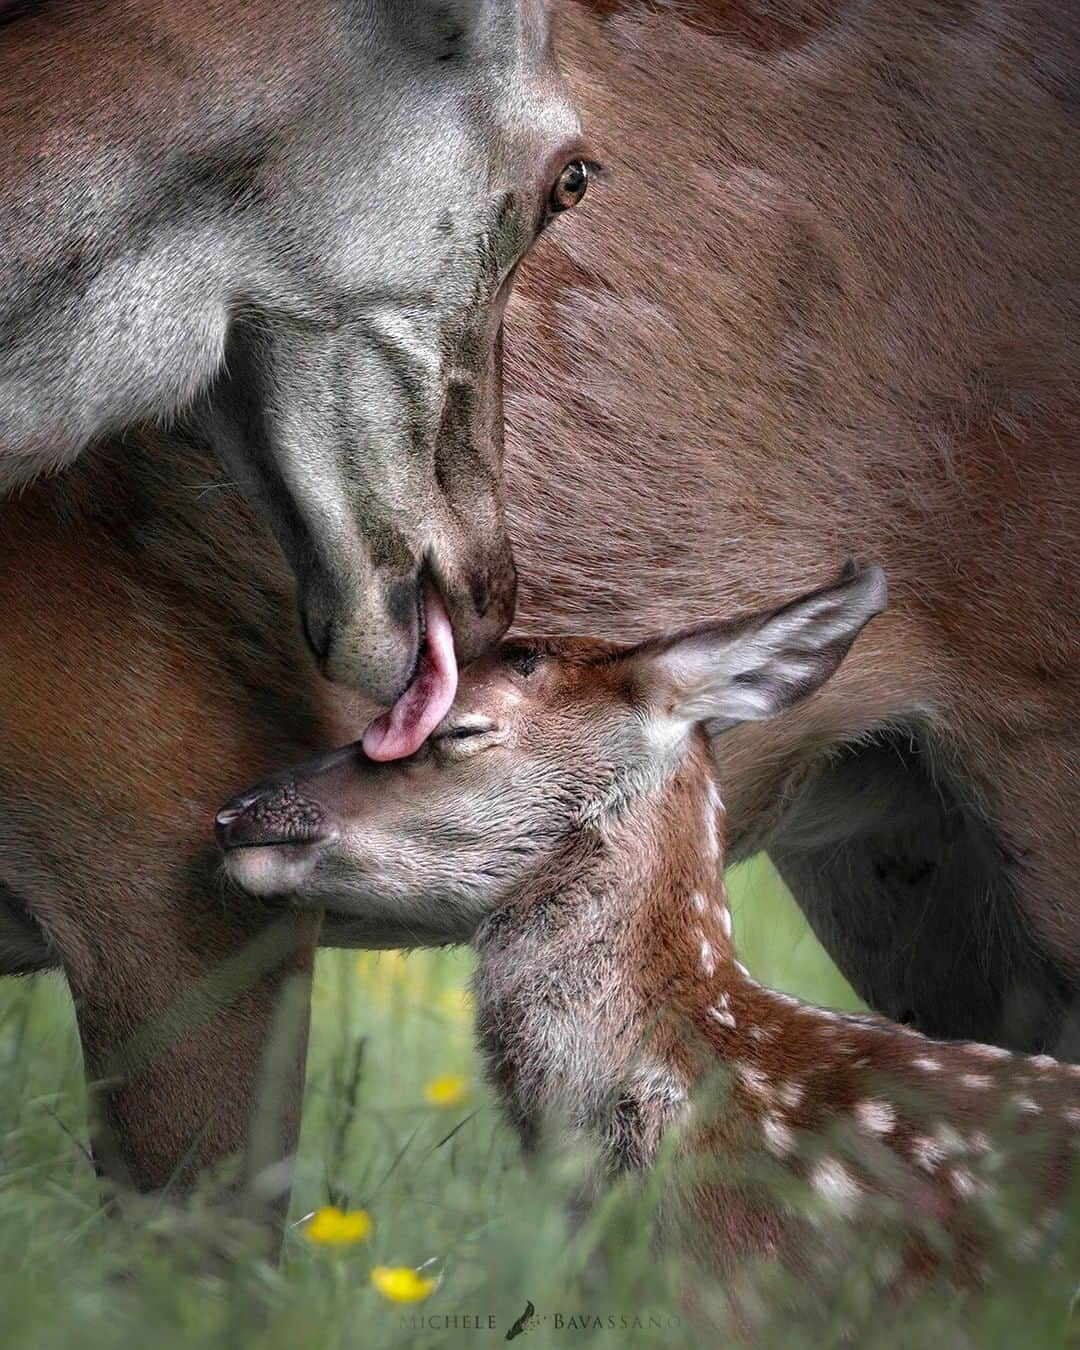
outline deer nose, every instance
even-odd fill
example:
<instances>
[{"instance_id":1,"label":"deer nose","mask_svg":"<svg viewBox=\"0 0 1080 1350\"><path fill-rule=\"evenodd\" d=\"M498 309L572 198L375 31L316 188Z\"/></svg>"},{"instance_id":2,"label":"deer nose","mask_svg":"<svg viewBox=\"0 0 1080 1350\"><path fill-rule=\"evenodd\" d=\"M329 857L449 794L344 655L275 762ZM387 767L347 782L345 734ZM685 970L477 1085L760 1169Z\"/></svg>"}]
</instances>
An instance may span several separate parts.
<instances>
[{"instance_id":1,"label":"deer nose","mask_svg":"<svg viewBox=\"0 0 1080 1350\"><path fill-rule=\"evenodd\" d=\"M292 781L287 780L267 787L253 789L229 803L216 815L215 829L219 846L226 851L242 848L268 847L277 845L314 846L332 839L336 833L319 804L302 796Z\"/></svg>"}]
</instances>

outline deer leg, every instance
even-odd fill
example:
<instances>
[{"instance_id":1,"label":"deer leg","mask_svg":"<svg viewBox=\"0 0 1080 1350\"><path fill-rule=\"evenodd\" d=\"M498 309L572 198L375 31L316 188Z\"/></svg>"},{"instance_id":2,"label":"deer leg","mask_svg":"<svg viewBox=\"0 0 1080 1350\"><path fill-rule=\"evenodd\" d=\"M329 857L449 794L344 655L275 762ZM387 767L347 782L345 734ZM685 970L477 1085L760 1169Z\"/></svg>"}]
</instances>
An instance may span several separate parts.
<instances>
[{"instance_id":1,"label":"deer leg","mask_svg":"<svg viewBox=\"0 0 1080 1350\"><path fill-rule=\"evenodd\" d=\"M203 1170L231 1160L234 1169L224 1180L247 1216L260 1221L280 1221L288 1204L292 1160L298 1136L306 1047L310 968L315 934L290 916L237 940L200 970L189 967L187 977L151 994L138 979L116 970L107 987L72 985L91 1093L94 1152L99 1171L120 1188L184 1194ZM188 957L166 941L158 952L163 962Z\"/></svg>"},{"instance_id":2,"label":"deer leg","mask_svg":"<svg viewBox=\"0 0 1080 1350\"><path fill-rule=\"evenodd\" d=\"M71 987L90 1091L92 1141L97 1169L120 1193L155 1192L181 1197L207 1169L218 1169L218 1181L234 1207L269 1230L280 1223L288 1203L292 1161L298 1136L307 1038L310 980L319 924L318 915L267 911L224 896L211 853L193 863L178 844L170 870L116 867L111 881L70 859L46 880L46 857L39 854L32 910ZM30 852L24 840L20 854L24 864Z\"/></svg>"},{"instance_id":3,"label":"deer leg","mask_svg":"<svg viewBox=\"0 0 1080 1350\"><path fill-rule=\"evenodd\" d=\"M931 778L925 752L899 738L859 747L820 767L800 788L768 850L820 940L861 997L875 1010L934 1036L996 1043L1018 1050L1076 1053L1067 1017L1072 995L1065 975L1037 948L1025 923L1009 855L994 831L937 776Z\"/></svg>"},{"instance_id":4,"label":"deer leg","mask_svg":"<svg viewBox=\"0 0 1080 1350\"><path fill-rule=\"evenodd\" d=\"M125 475L114 474L109 458L87 463L5 505L0 541L0 689L0 881L12 932L44 938L39 952L29 940L11 954L8 967L43 957L61 965L72 990L95 1111L97 1165L112 1179L139 1190L183 1192L201 1171L231 1158L244 1161L234 1186L256 1210L280 1211L288 1196L286 1161L295 1147L303 1076L309 979L319 920L274 912L224 894L212 832L215 810L241 786L335 738L297 638L292 610L275 591L275 573L220 496L200 529L180 530L172 516L178 502L196 499L173 460L136 460L131 446ZM110 515L110 483L121 483L123 514ZM159 461L178 475L164 491L157 477ZM220 546L199 564L213 522ZM140 527L131 536L119 524L130 512ZM80 490L94 510L79 510ZM149 560L139 549L160 548Z\"/></svg>"}]
</instances>

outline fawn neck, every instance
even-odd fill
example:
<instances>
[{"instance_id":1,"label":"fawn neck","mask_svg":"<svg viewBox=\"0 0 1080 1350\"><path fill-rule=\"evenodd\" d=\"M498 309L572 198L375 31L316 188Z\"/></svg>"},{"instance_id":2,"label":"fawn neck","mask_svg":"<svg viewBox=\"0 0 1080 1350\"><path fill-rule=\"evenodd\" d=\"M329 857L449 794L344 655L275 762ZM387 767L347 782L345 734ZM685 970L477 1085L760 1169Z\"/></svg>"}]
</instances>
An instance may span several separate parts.
<instances>
[{"instance_id":1,"label":"fawn neck","mask_svg":"<svg viewBox=\"0 0 1080 1350\"><path fill-rule=\"evenodd\" d=\"M705 1079L721 1068L718 1110L695 1120L693 1150L761 1150L803 1175L839 1213L853 1213L865 1190L886 1190L901 1205L949 1225L978 1186L975 1174L994 1154L991 1133L1003 1117L1011 1135L1040 1137L1031 1172L1044 1201L1039 1223L1051 1223L1067 1182L1080 1114L1080 1069L980 1045L936 1042L881 1019L820 1009L758 985L735 959L728 906L721 876L720 802L705 748L696 749L659 792L642 795L575 836L545 876L487 919L475 936L477 1035L494 1081L527 1147L549 1113L599 1144L612 1170L644 1169L653 1162L666 1129L686 1116ZM774 1251L785 1226L776 1207L747 1200L729 1187L701 1191L695 1204L719 1251ZM799 1138L835 1130L857 1141L855 1159L891 1153L899 1168L892 1183L838 1152L821 1153L804 1166Z\"/></svg>"},{"instance_id":2,"label":"fawn neck","mask_svg":"<svg viewBox=\"0 0 1080 1350\"><path fill-rule=\"evenodd\" d=\"M659 791L640 795L573 837L550 870L487 920L475 938L479 958L475 984L478 1036L493 1076L527 1145L533 1141L541 1115L553 1111L577 1128L602 1138L617 1166L645 1166L652 1160L664 1129L687 1109L692 1084L716 1060L715 1033L721 1030L734 1041L740 1034L732 1011L754 985L733 957L730 916L721 873L721 803L704 748L696 748Z\"/></svg>"}]
</instances>

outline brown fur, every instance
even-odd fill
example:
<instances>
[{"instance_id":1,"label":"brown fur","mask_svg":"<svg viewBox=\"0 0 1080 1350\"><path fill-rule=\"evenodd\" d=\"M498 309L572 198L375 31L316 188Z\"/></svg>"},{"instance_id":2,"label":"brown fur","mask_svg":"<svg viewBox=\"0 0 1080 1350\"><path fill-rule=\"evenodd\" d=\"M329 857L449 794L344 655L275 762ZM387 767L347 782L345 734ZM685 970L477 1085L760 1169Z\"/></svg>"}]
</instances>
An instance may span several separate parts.
<instances>
[{"instance_id":1,"label":"brown fur","mask_svg":"<svg viewBox=\"0 0 1080 1350\"><path fill-rule=\"evenodd\" d=\"M769 15L833 15L821 33L783 58L628 5L601 26L568 11L560 36L583 111L611 178L588 212L544 243L522 273L508 347L509 503L522 564L518 624L632 640L669 623L758 606L816 583L849 556L881 562L890 580L891 610L818 701L769 729L739 732L723 745L733 857L770 847L847 975L879 1007L936 1031L1076 1051L1040 956L1018 955L1029 936L1074 984L1080 962L1073 882L1080 860L1075 814L1078 568L1077 443L1078 227L1069 212L1048 207L1077 176L1077 102L1067 54L1080 52L1080 25L1059 5L1032 3L1007 11L951 4L768 7ZM843 867L857 875L861 901L845 894L837 912L808 891L821 860L808 848L785 847L783 811L807 785L810 818L839 814L811 772L820 752L887 728L889 750L913 746L922 802L939 792L954 803L927 827L896 839L877 823L856 839L859 793L842 807L853 820ZM912 987L903 971L913 950L928 973L948 924L962 937L1018 905L1022 920L1006 941L1016 958L984 978L969 963ZM956 870L987 899L951 916L949 854L959 857L985 823L997 854L977 883L975 861ZM1058 1010L1026 1020L1003 1008L1010 978ZM914 873L936 868L939 888L882 884L877 872ZM848 914L873 898L877 937L856 938ZM704 4L690 9L749 19L766 7ZM962 977L967 1013L947 991ZM921 933L902 916L927 914Z\"/></svg>"},{"instance_id":2,"label":"brown fur","mask_svg":"<svg viewBox=\"0 0 1080 1350\"><path fill-rule=\"evenodd\" d=\"M223 906L208 819L209 801L230 791L255 761L266 768L310 745L321 696L297 638L286 586L274 601L273 562L258 583L240 568L220 601L211 590L194 597L181 574L163 577L144 547L175 546L197 576L200 549L212 556L213 536L174 530L175 505L155 474L152 448L143 466L146 477L116 475L106 457L32 489L5 506L0 596L7 632L0 650L0 686L5 690L0 783L4 806L0 874L37 929L45 963L62 964L72 988L89 1077L120 1083L106 1098L105 1123L119 1140L119 1153L105 1145L98 1158L117 1177L143 1187L186 1186L202 1164L238 1153L245 1142L263 1043L270 1026L281 976L292 968L309 972L318 926L315 918L286 923L237 900ZM294 1069L285 1085L285 1152L295 1143L303 1074ZM245 626L263 643L274 634L283 656L275 696ZM190 1028L146 1055L131 1048L170 1015ZM259 537L242 506L228 498L221 513ZM190 502L206 484L177 482L174 465L170 490ZM168 762L154 760L149 745L170 746ZM208 989L216 970L227 986ZM11 621L19 612L34 618L23 626Z\"/></svg>"},{"instance_id":3,"label":"brown fur","mask_svg":"<svg viewBox=\"0 0 1080 1350\"><path fill-rule=\"evenodd\" d=\"M863 7L790 5L791 15L824 14L807 41L744 39L757 5L694 6L724 19L691 27L675 13L567 4L559 33L564 67L611 177L577 219L560 222L522 270L507 322L507 491L521 577L520 624L628 638L680 621L756 606L821 582L849 555L884 563L894 602L822 696L775 723L735 731L722 747L732 855L779 846L803 786L840 781L822 754L878 728L902 727L881 758L914 738L935 772L992 833L1014 926L1001 941L1012 970L1043 952L1069 998L1080 976L1076 775L1076 294L1076 20L1069 8L1041 0L1004 8L880 2ZM131 1022L147 997L167 998L161 972L205 970L249 928L228 928L201 866L219 800L267 770L360 729L358 705L330 709L297 644L283 568L214 466L172 444L169 459L136 435L121 460L111 449L4 506L0 527L3 689L21 689L0 708L1 891L49 932L54 961L109 974L95 985L103 1021ZM882 893L896 905L859 946L860 908L875 898L875 881L824 923L789 852L780 861L846 971L877 1006L900 1016L909 990L890 984L894 950L926 958L903 965L930 971L948 953L938 984L963 991L958 1003L913 1008L922 1026L1036 1047L1057 1042L1061 1004L1045 977L1046 1016L1018 1031L973 993L979 973L959 942L942 942L950 916L915 886ZM137 1128L123 1142L137 1174L158 1176L160 1149L182 1154L183 1110L207 1111L212 1085L188 1071L145 1086L140 1118L175 1123L154 1147ZM975 886L960 928L980 953L996 929L980 929L984 890ZM255 1034L205 1067L233 1083ZM919 870L895 850L877 861L908 874ZM910 792L933 810L938 795L918 779ZM902 927L907 913L926 915L917 935Z\"/></svg>"},{"instance_id":4,"label":"brown fur","mask_svg":"<svg viewBox=\"0 0 1080 1350\"><path fill-rule=\"evenodd\" d=\"M591 639L535 640L509 647L465 673L456 704L422 756L390 765L371 762L356 746L317 759L240 798L222 834L228 873L238 884L297 907L350 916L359 934L395 947L470 940L477 951L474 991L477 1035L491 1078L526 1148L534 1148L546 1127L587 1138L610 1173L647 1172L673 1130L677 1165L662 1190L663 1227L729 1276L746 1256L775 1256L810 1267L810 1223L789 1200L792 1182L806 1182L822 1209L864 1228L883 1212L865 1201L874 1192L906 1219L900 1280L939 1267L941 1248L921 1230L928 1221L947 1240L947 1273L962 1280L981 1274L980 1195L998 1207L1023 1177L1034 1205L1017 1231L1032 1249L1060 1223L1080 1126L1080 1068L978 1044L935 1041L885 1020L818 1009L758 985L736 959L723 880L723 809L710 738L741 719L774 716L822 687L886 597L880 573L866 571L766 615L679 632L625 650ZM759 1184L773 1167L784 1175L772 1190Z\"/></svg>"},{"instance_id":5,"label":"brown fur","mask_svg":"<svg viewBox=\"0 0 1080 1350\"><path fill-rule=\"evenodd\" d=\"M477 933L477 1031L493 1076L527 1145L536 1143L545 1110L587 1129L614 1170L650 1168L670 1128L680 1126L679 1165L661 1215L669 1235L690 1243L705 1264L731 1274L747 1256L777 1256L797 1265L805 1259L808 1225L757 1183L777 1167L817 1191L817 1202L857 1226L869 1193L887 1196L918 1228L928 1222L951 1244L942 1250L914 1235L904 1263L904 1279L946 1266L961 1281L979 1277L980 1229L972 1201L1026 1178L1034 1212L1022 1238L1032 1250L1056 1224L1071 1180L1080 1115L1080 1069L975 1044L936 1042L877 1018L843 1015L805 1004L758 985L735 959L727 899L702 829L712 757L697 750L659 795L629 803L623 818L601 822L599 842L585 850L576 842ZM589 1116L571 1099L577 1081L555 1038L537 1034L553 1006L602 1057L589 1070L603 1104ZM587 953L602 945L609 959L594 964ZM575 970L575 949L589 976Z\"/></svg>"}]
</instances>

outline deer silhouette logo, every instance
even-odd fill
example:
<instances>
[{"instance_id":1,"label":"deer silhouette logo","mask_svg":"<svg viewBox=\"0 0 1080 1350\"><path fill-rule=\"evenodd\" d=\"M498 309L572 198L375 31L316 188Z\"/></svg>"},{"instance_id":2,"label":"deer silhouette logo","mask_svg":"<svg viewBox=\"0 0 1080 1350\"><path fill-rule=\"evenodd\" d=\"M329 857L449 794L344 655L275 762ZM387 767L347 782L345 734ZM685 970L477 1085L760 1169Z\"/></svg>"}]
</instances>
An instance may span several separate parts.
<instances>
[{"instance_id":1,"label":"deer silhouette logo","mask_svg":"<svg viewBox=\"0 0 1080 1350\"><path fill-rule=\"evenodd\" d=\"M518 1318L507 1331L505 1339L509 1342L527 1330L529 1321L533 1318L535 1311L533 1303L527 1300L524 1312Z\"/></svg>"}]
</instances>

